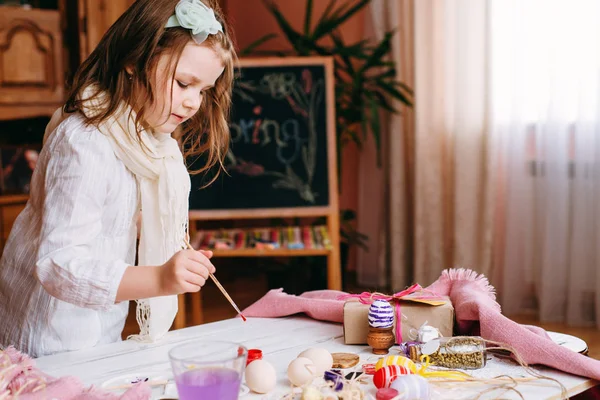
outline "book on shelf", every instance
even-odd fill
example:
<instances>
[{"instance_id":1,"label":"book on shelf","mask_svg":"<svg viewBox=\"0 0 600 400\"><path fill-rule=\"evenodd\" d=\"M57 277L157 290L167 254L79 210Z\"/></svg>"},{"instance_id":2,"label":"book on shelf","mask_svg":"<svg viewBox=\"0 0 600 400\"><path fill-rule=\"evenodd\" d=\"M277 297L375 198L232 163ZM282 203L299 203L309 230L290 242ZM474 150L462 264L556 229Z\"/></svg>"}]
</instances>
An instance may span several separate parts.
<instances>
[{"instance_id":1,"label":"book on shelf","mask_svg":"<svg viewBox=\"0 0 600 400\"><path fill-rule=\"evenodd\" d=\"M320 226L303 226L260 228L238 229L216 230L204 230L198 231L192 241L195 248L202 249L225 250L259 249L263 250L286 249L292 250L315 249L331 249L331 244L326 226L318 225Z\"/></svg>"}]
</instances>

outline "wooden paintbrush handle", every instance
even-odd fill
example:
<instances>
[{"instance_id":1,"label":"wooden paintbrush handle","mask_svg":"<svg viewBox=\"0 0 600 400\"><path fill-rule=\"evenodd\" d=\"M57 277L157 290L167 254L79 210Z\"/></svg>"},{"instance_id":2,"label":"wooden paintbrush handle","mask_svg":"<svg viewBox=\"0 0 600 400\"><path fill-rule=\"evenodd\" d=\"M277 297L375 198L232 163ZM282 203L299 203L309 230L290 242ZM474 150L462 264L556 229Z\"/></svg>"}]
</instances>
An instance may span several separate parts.
<instances>
[{"instance_id":1,"label":"wooden paintbrush handle","mask_svg":"<svg viewBox=\"0 0 600 400\"><path fill-rule=\"evenodd\" d=\"M243 315L241 311L227 292L217 279L212 273L209 273L209 275L212 280L232 306L242 318L245 322L246 318ZM190 249L195 250L191 245L187 239L184 239L186 246Z\"/></svg>"}]
</instances>

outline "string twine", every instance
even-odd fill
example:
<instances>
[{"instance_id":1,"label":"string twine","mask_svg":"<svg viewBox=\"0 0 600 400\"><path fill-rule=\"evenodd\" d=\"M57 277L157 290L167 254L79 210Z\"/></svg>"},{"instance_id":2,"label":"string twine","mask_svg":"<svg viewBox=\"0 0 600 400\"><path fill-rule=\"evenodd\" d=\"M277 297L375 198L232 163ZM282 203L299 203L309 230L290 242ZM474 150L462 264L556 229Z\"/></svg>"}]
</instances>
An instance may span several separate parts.
<instances>
[{"instance_id":1,"label":"string twine","mask_svg":"<svg viewBox=\"0 0 600 400\"><path fill-rule=\"evenodd\" d=\"M35 385L31 391L32 394L46 388L47 382L43 377L33 374L28 369L23 369L21 373L16 376L13 376L12 379L16 379L18 375L22 375L25 379L22 385L16 390L12 391L10 387L12 380L9 380L9 374L15 370L23 367L17 364L13 364L9 356L2 350L0 350L0 400L5 400L24 393L26 389L34 385Z\"/></svg>"},{"instance_id":2,"label":"string twine","mask_svg":"<svg viewBox=\"0 0 600 400\"><path fill-rule=\"evenodd\" d=\"M488 393L500 392L494 397L499 398L510 392L525 400L524 396L517 387L523 384L529 385L558 386L561 392L560 399L568 399L567 389L561 382L554 378L544 375L527 364L513 347L507 344L485 339L477 339L486 344L485 351L509 351L513 356L516 363L528 373L531 377L514 377L504 374L491 378L478 378L460 370L435 367L428 356L421 356L422 361L415 371L415 375L419 375L427 379L429 383L433 387L446 391L454 389L461 390L469 387L490 386L481 388L476 395L466 398L470 400L478 400ZM352 376L349 380L343 374L331 371L343 385L342 390L333 393L341 400L360 400L365 398L366 393L362 386L372 382L372 378L368 375L363 373L359 375L358 372L362 372L362 364L377 360L381 357L370 357L364 362L344 373ZM311 386L321 392L325 389L333 389L338 382L326 381L319 376L309 364L304 366L311 374L311 380L301 387L290 386L289 392L284 395L280 400L293 400L298 392ZM472 339L472 336L456 336L452 339ZM391 400L400 400L403 394L401 393Z\"/></svg>"},{"instance_id":3,"label":"string twine","mask_svg":"<svg viewBox=\"0 0 600 400\"><path fill-rule=\"evenodd\" d=\"M336 377L333 381L324 380L322 376L316 373L311 365L305 365L304 368L311 373L311 377L307 383L299 387L290 385L288 393L279 398L282 400L293 400L299 390L304 392L309 386L317 390L322 394L323 390L329 389L333 392L332 394L336 399L343 400L363 400L365 393L361 385L368 383L369 378L364 374L359 374L363 365L359 365L346 372L346 376L351 373L352 377L348 379L341 372L333 371L329 372ZM333 390L340 381L343 385L340 391Z\"/></svg>"},{"instance_id":4,"label":"string twine","mask_svg":"<svg viewBox=\"0 0 600 400\"><path fill-rule=\"evenodd\" d=\"M556 379L543 374L528 365L514 347L507 344L486 339L479 339L486 344L485 351L507 351L513 355L514 359L531 377L517 378L506 375L500 375L493 378L478 378L468 374L464 373L464 378L458 387L455 379L447 379L431 377L430 383L436 386L443 386L447 389L452 388L464 388L465 383L472 386L483 385L492 385L492 387L487 388L471 399L476 400L487 394L499 391L503 392L500 396L511 391L523 399L525 398L517 388L518 384L538 384L539 381L549 381L543 386L554 386L555 383L561 390L560 399L568 399L567 389L561 382ZM473 339L469 336L457 336L452 339ZM424 356L425 365L428 366L428 356Z\"/></svg>"}]
</instances>

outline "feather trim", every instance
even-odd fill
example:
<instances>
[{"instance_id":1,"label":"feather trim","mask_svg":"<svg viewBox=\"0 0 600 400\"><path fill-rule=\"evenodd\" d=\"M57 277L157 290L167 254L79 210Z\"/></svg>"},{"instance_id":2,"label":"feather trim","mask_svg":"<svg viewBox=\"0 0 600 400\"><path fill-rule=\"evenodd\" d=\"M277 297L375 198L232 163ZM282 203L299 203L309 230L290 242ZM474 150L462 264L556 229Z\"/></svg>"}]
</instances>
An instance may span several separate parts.
<instances>
[{"instance_id":1,"label":"feather trim","mask_svg":"<svg viewBox=\"0 0 600 400\"><path fill-rule=\"evenodd\" d=\"M490 284L488 278L484 275L472 270L463 268L455 268L443 270L441 278L445 280L452 281L459 281L463 280L470 281L474 282L480 289L481 287L482 292L489 296L492 300L496 301L496 291L495 287Z\"/></svg>"}]
</instances>

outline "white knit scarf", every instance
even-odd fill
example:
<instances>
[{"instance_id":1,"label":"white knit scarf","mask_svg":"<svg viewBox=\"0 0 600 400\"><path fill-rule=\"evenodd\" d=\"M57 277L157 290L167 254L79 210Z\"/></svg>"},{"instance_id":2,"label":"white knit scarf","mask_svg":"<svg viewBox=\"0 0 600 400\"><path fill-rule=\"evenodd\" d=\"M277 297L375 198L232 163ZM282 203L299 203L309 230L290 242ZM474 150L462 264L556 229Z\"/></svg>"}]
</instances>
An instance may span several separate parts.
<instances>
[{"instance_id":1,"label":"white knit scarf","mask_svg":"<svg viewBox=\"0 0 600 400\"><path fill-rule=\"evenodd\" d=\"M177 141L168 134L142 132L142 143L138 140L135 123L135 115L129 106L123 104L116 113L98 126L100 132L109 138L115 154L136 177L141 199L142 220L137 264L145 266L159 266L163 264L178 251L184 248L188 221L188 203L190 188L190 178L184 163L182 154ZM139 334L129 337L139 341L151 342L160 338L170 329L178 309L178 301L175 295L136 300L137 310L136 315L140 330ZM103 94L94 99L85 101L82 112L89 117L98 112L103 103ZM45 137L54 131L65 117L61 108L56 111L46 129ZM81 98L86 99L94 91L87 89Z\"/></svg>"}]
</instances>

